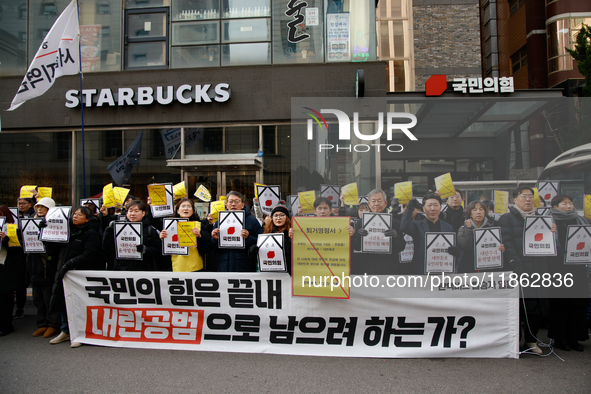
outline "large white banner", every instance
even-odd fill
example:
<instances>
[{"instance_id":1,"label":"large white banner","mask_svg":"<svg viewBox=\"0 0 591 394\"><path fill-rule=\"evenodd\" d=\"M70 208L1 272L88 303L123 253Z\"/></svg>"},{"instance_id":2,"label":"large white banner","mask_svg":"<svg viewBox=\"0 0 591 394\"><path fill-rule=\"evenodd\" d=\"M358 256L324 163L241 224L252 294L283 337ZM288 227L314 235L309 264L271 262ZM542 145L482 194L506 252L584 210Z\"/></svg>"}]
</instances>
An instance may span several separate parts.
<instances>
[{"instance_id":1,"label":"large white banner","mask_svg":"<svg viewBox=\"0 0 591 394\"><path fill-rule=\"evenodd\" d=\"M168 349L356 357L451 357L518 358L518 289L492 287L476 290L482 298L443 298L441 291L430 298L379 298L368 296L363 288L352 289L352 299L291 297L291 276L280 273L203 273L84 271L69 271L64 280L70 332L73 341L105 346ZM425 295L429 289L415 289ZM499 294L505 298L489 298Z\"/></svg>"},{"instance_id":2,"label":"large white banner","mask_svg":"<svg viewBox=\"0 0 591 394\"><path fill-rule=\"evenodd\" d=\"M69 75L78 74L80 67L79 42L79 27L76 0L72 0L70 4L65 8L43 40L14 98L8 111L14 110L28 100L43 95L53 84L55 79L63 75Z\"/></svg>"}]
</instances>

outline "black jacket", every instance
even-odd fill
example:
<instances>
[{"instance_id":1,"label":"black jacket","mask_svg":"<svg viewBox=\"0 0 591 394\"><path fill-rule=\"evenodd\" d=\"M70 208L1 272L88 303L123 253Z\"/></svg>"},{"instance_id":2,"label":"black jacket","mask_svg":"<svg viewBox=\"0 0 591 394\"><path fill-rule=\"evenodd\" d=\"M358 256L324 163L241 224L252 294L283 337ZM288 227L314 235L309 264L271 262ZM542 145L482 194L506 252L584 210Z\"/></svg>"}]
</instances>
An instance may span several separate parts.
<instances>
[{"instance_id":1,"label":"black jacket","mask_svg":"<svg viewBox=\"0 0 591 394\"><path fill-rule=\"evenodd\" d=\"M77 269L88 270L101 269L105 268L100 266L101 262L101 242L99 232L100 224L97 218L93 217L90 221L79 226L74 226L70 219L70 235L68 243L62 245L59 254L59 260L57 268L59 270L65 265L68 270Z\"/></svg>"},{"instance_id":2,"label":"black jacket","mask_svg":"<svg viewBox=\"0 0 591 394\"><path fill-rule=\"evenodd\" d=\"M450 224L453 228L455 233L457 234L459 229L464 225L464 211L461 206L457 209L454 209L448 206L442 211L440 215L440 219Z\"/></svg>"},{"instance_id":3,"label":"black jacket","mask_svg":"<svg viewBox=\"0 0 591 394\"><path fill-rule=\"evenodd\" d=\"M154 271L156 267L156 259L162 255L161 244L158 231L151 225L149 220L146 215L142 221L143 231L142 243L146 249L141 260L116 259L116 255L115 238L113 222L105 229L102 242L104 252L108 262L108 269L112 269L122 271ZM127 220L125 223L129 223Z\"/></svg>"},{"instance_id":4,"label":"black jacket","mask_svg":"<svg viewBox=\"0 0 591 394\"><path fill-rule=\"evenodd\" d=\"M53 285L57 269L61 244L56 243L44 242L46 253L31 253L27 254L27 270L31 277L31 284L34 286Z\"/></svg>"}]
</instances>

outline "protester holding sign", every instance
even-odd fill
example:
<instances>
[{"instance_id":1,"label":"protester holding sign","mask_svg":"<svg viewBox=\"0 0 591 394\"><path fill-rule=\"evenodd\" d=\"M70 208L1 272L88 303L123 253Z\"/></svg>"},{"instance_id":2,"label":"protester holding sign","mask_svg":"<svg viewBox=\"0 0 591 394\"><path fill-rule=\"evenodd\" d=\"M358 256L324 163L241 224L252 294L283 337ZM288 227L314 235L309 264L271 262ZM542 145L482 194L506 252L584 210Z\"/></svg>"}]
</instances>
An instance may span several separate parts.
<instances>
[{"instance_id":1,"label":"protester holding sign","mask_svg":"<svg viewBox=\"0 0 591 394\"><path fill-rule=\"evenodd\" d=\"M15 219L7 206L0 205L0 217L5 218L3 227L0 230L1 245L0 250L0 336L4 336L9 334L14 331L12 324L15 295L14 295L23 267L25 267L24 255L21 247L8 247L7 224L15 224Z\"/></svg>"},{"instance_id":2,"label":"protester holding sign","mask_svg":"<svg viewBox=\"0 0 591 394\"><path fill-rule=\"evenodd\" d=\"M474 231L477 229L494 227L495 223L486 214L487 209L483 201L472 201L467 206L464 212L465 221L463 226L459 229L457 241L458 247L464 252L458 264L456 273L466 273L475 272L474 253L475 244L474 243ZM503 252L506 251L502 243L498 249Z\"/></svg>"},{"instance_id":3,"label":"protester holding sign","mask_svg":"<svg viewBox=\"0 0 591 394\"><path fill-rule=\"evenodd\" d=\"M188 255L171 255L173 272L194 272L203 270L205 267L205 256L208 252L211 239L209 232L206 230L207 226L198 216L194 209L192 201L188 198L184 197L179 200L175 206L174 218L185 218L192 222L200 222L202 231L197 228L192 228L192 233L196 238L196 247L188 247ZM169 235L165 229L160 232L160 239L163 239Z\"/></svg>"},{"instance_id":4,"label":"protester holding sign","mask_svg":"<svg viewBox=\"0 0 591 394\"><path fill-rule=\"evenodd\" d=\"M558 245L558 256L552 259L553 272L561 273L563 277L571 273L573 280L573 287L568 290L573 298L563 298L558 296L550 298L550 308L548 336L554 340L556 347L566 351L570 350L583 351L583 347L577 342L589 339L586 318L586 310L589 304L588 291L587 265L565 265L565 256L567 252L568 236L568 227L574 225L583 225L589 223L580 216L574 206L572 197L564 194L558 194L551 201L551 213L557 227Z\"/></svg>"},{"instance_id":5,"label":"protester holding sign","mask_svg":"<svg viewBox=\"0 0 591 394\"><path fill-rule=\"evenodd\" d=\"M69 340L69 328L62 281L64 277L69 270L92 270L101 269L100 265L101 243L99 232L100 224L90 209L84 206L80 206L74 212L69 222L70 230L69 242L60 245L59 258L57 268L58 271L55 278L49 309L50 314L61 313L61 331L59 335L51 340L49 344L57 344ZM72 342L71 347L77 347L81 345L79 342Z\"/></svg>"},{"instance_id":6,"label":"protester holding sign","mask_svg":"<svg viewBox=\"0 0 591 394\"><path fill-rule=\"evenodd\" d=\"M114 212L109 212L111 207L107 207L104 202L100 209L100 213L99 217L101 222L101 228L104 232L109 225L114 221L118 220L118 214ZM139 199L133 195L127 194L122 205L122 208L120 212L121 215L126 215L127 211L126 210L127 204L132 201L139 201Z\"/></svg>"},{"instance_id":7,"label":"protester holding sign","mask_svg":"<svg viewBox=\"0 0 591 394\"><path fill-rule=\"evenodd\" d=\"M453 232L453 227L448 223L439 219L441 211L441 197L434 193L429 193L423 197L423 211L426 217L421 220L412 220L415 209L422 206L416 199L412 199L407 206L402 216L400 228L401 231L413 238L414 248L413 258L410 264L401 264L401 271L405 274L425 274L425 268L426 234L430 233ZM451 255L457 258L461 256L461 250L455 246L449 246L447 252Z\"/></svg>"},{"instance_id":8,"label":"protester holding sign","mask_svg":"<svg viewBox=\"0 0 591 394\"><path fill-rule=\"evenodd\" d=\"M291 265L292 259L291 246L290 233L291 225L290 214L284 201L280 200L278 204L272 209L271 215L272 221L265 224L264 230L264 234L275 233L282 233L283 237L284 255L286 260L285 264L287 272L291 274ZM249 249L249 254L254 255L258 252L259 248L256 244Z\"/></svg>"},{"instance_id":9,"label":"protester holding sign","mask_svg":"<svg viewBox=\"0 0 591 394\"><path fill-rule=\"evenodd\" d=\"M45 249L45 253L29 253L27 256L27 269L31 277L31 284L34 304L37 309L36 323L38 328L33 334L34 337L41 336L49 338L57 334L61 323L61 316L58 310L49 314L49 306L59 258L60 244L56 243L44 242ZM44 218L49 210L49 208L55 207L54 199L47 198L41 198L35 206L36 218Z\"/></svg>"},{"instance_id":10,"label":"protester holding sign","mask_svg":"<svg viewBox=\"0 0 591 394\"><path fill-rule=\"evenodd\" d=\"M105 230L102 242L104 252L108 260L108 268L121 271L153 271L155 268L155 258L161 255L161 243L159 237L158 230L151 226L150 222L147 216L147 207L143 202L136 200L132 200L127 205L127 221L135 223L141 223L143 231L142 243L137 246L137 251L141 253L141 260L121 259L116 258L116 244L115 233L113 223Z\"/></svg>"},{"instance_id":11,"label":"protester holding sign","mask_svg":"<svg viewBox=\"0 0 591 394\"><path fill-rule=\"evenodd\" d=\"M440 216L442 220L452 225L453 229L457 233L460 228L464 223L464 211L462 207L463 195L458 191L454 192L456 193L447 198L447 205L445 209L441 212Z\"/></svg>"},{"instance_id":12,"label":"protester holding sign","mask_svg":"<svg viewBox=\"0 0 591 394\"><path fill-rule=\"evenodd\" d=\"M218 221L214 224L212 234L211 248L215 251L215 261L218 272L256 272L256 258L248 255L248 248L256 244L257 236L264 231L256 218L250 215L245 215L243 227L239 234L244 239L245 245L245 249L228 249L219 247L220 230L219 228L220 222ZM226 197L226 203L228 211L243 211L245 207L243 195L236 191L230 191Z\"/></svg>"},{"instance_id":13,"label":"protester holding sign","mask_svg":"<svg viewBox=\"0 0 591 394\"><path fill-rule=\"evenodd\" d=\"M24 317L24 308L26 301L26 290L30 283L29 277L25 267L23 266L18 276L19 280L17 284L16 295L16 307L15 318L19 319ZM19 218L32 218L36 215L33 206L36 200L37 191L33 188L31 198L18 198L17 203ZM15 217L15 224L18 224L18 219ZM21 258L25 259L24 254Z\"/></svg>"},{"instance_id":14,"label":"protester holding sign","mask_svg":"<svg viewBox=\"0 0 591 394\"><path fill-rule=\"evenodd\" d=\"M509 212L501 216L497 224L501 227L502 240L505 247L504 259L506 268L518 274L524 273L528 274L548 272L548 257L532 257L524 256L524 234L525 218L537 215L534 206L534 189L520 184L513 192L514 206L509 207ZM525 297L520 303L520 319L524 326L525 334L525 347L538 355L543 353L537 344L537 336L543 317L549 313L548 293L547 289L542 287L537 288L526 287L522 290Z\"/></svg>"}]
</instances>

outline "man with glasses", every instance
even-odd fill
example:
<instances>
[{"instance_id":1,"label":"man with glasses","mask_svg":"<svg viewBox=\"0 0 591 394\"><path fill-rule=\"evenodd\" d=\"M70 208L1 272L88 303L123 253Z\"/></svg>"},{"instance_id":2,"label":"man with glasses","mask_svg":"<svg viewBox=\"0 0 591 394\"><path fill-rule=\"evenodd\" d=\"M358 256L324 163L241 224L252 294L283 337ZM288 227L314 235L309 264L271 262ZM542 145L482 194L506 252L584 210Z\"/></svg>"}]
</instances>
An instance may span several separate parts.
<instances>
[{"instance_id":1,"label":"man with glasses","mask_svg":"<svg viewBox=\"0 0 591 394\"><path fill-rule=\"evenodd\" d=\"M505 249L504 256L505 268L519 274L528 274L548 272L548 263L546 257L524 257L523 245L525 217L537 215L533 204L534 192L530 187L520 185L513 191L513 200L515 205L509 208L509 212L499 218L498 224L501 228L501 235ZM542 354L542 350L537 346L537 335L543 318L549 311L548 291L542 285L538 288L525 287L522 294L524 298L520 302L520 319L524 327L525 335L525 348L536 354Z\"/></svg>"},{"instance_id":2,"label":"man with glasses","mask_svg":"<svg viewBox=\"0 0 591 394\"><path fill-rule=\"evenodd\" d=\"M245 221L244 226L239 235L245 239L245 249L227 249L218 247L219 233L220 235L219 225L219 221L215 223L213 227L211 244L214 254L215 263L218 272L256 272L256 256L249 256L248 250L251 246L256 245L258 235L263 233L263 229L257 219L250 215L245 215ZM226 197L226 206L228 211L235 211L244 210L244 199L242 194L236 191L230 191Z\"/></svg>"}]
</instances>

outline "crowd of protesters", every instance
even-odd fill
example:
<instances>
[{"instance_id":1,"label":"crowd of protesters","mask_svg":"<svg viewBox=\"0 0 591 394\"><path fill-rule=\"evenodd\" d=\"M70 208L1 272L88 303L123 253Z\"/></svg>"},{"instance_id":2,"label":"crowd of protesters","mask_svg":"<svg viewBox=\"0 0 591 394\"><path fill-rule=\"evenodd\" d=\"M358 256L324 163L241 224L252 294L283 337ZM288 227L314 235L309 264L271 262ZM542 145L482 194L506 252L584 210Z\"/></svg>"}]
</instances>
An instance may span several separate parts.
<instances>
[{"instance_id":1,"label":"crowd of protesters","mask_svg":"<svg viewBox=\"0 0 591 394\"><path fill-rule=\"evenodd\" d=\"M119 213L103 205L99 208L90 203L74 208L69 223L69 239L67 243L44 242L46 253L25 253L21 246L8 246L6 224L17 224L20 218L43 218L57 203L50 198L18 198L18 218L4 205L0 206L0 216L6 217L5 226L1 230L2 246L0 250L0 337L13 332L12 320L23 318L27 289L31 285L34 304L37 310L35 337L52 338L49 343L56 344L70 340L62 280L69 270L167 271L182 272L257 272L257 237L261 234L275 233L284 235L286 272L292 273L292 216L303 216L301 206L293 209L280 200L268 216L263 215L257 199L250 205L238 191L227 193L225 204L228 211L245 211L245 221L241 233L245 247L241 249L219 248L220 229L210 213L207 217L199 217L190 198L176 200L173 217L199 222L201 226L192 230L197 242L187 255L162 255L162 240L169 235L161 219L152 217L149 203L128 195ZM460 191L447 198L446 205L438 192L428 192L420 202L415 198L403 206L380 189L374 189L367 196L367 201L355 206L345 207L342 195L339 207L326 197L315 199L313 216L321 217L340 216L352 217L347 230L351 238L351 274L424 274L426 233L455 233L458 241L446 251L456 259L454 273L476 273L474 258L474 235L476 229L500 227L502 242L498 249L503 253L504 266L500 270L531 274L542 270L573 274L577 279L569 297L552 297L551 290L544 288L525 288L520 301L520 319L522 324L523 350L542 355L537 335L541 325L548 324L548 334L555 346L563 350L584 351L579 342L588 340L587 317L589 306L588 265L564 265L568 225L588 223L575 210L572 196L560 194L548 202L557 240L557 255L553 257L533 257L524 255L523 244L525 217L537 215L533 204L534 189L521 185L513 191L513 202L506 213L495 220L493 203L484 200L466 201ZM382 234L391 241L390 253L373 254L370 260L360 253L362 238L369 235L362 222L364 212L391 215L391 226ZM136 247L142 258L134 260L117 258L113 223L123 216L126 221L141 223L143 228L142 243ZM400 256L411 239L414 245L412 259L404 262ZM72 347L81 346L79 342L71 342ZM40 228L47 225L41 220Z\"/></svg>"}]
</instances>

